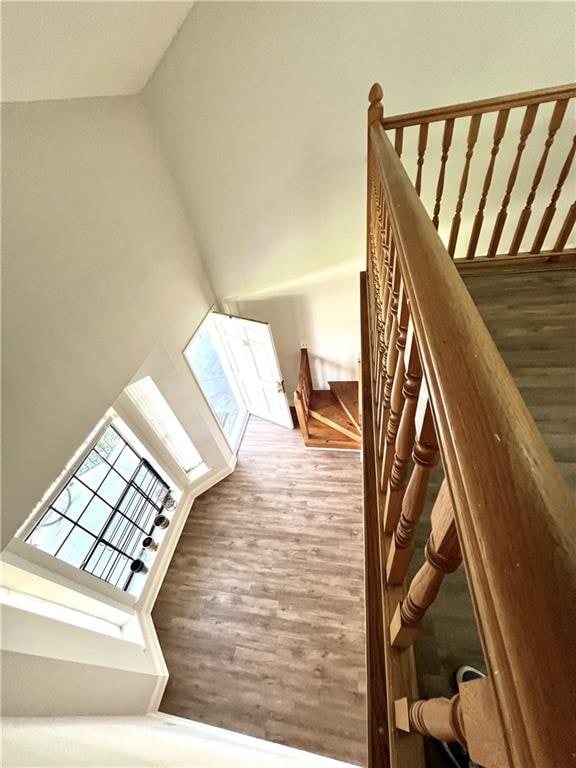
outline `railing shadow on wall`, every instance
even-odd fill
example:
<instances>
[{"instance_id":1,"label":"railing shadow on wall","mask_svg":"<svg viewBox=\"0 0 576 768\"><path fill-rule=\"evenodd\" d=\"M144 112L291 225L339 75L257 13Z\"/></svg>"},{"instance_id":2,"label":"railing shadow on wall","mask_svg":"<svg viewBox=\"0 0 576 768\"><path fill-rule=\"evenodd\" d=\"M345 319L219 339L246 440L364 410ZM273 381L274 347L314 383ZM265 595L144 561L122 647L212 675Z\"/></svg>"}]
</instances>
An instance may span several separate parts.
<instances>
[{"instance_id":1,"label":"railing shadow on wall","mask_svg":"<svg viewBox=\"0 0 576 768\"><path fill-rule=\"evenodd\" d=\"M508 191L516 182L522 139L512 160L505 200L490 225L491 239L486 259L563 259L573 255L567 244L576 215L574 203L557 222L555 208L575 153L572 145L548 206L539 219L527 254L522 249L529 219L537 217L531 207L558 127L576 88L568 86L384 119L381 87L371 88L368 127L367 271L361 281L362 353L368 696L368 751L370 768L423 766L422 733L464 745L474 760L486 768L550 768L575 764L574 695L576 688L573 603L576 592L576 510L571 496L515 384L460 277L453 257L458 236L458 202L445 246L437 230L450 136L456 119L469 117L468 143L458 201L463 199L478 124L489 111L497 114L491 149L481 160L487 169L480 199L485 200L500 137L511 109L524 109L523 132L528 132L541 103L554 102L546 139L534 173L521 193L526 201L514 226L512 244L500 254L499 242L507 214ZM412 644L443 579L464 562L489 676L462 685L453 699L418 699ZM421 138L431 120L444 121L443 141L434 208L428 214L401 161L404 128L417 126ZM425 562L410 584L406 581L414 533L423 508L430 472L440 457L445 477L434 504ZM477 230L487 224L480 204L464 249L463 262L476 259ZM541 250L547 237L553 238L552 253ZM395 146L388 138L386 130L395 130Z\"/></svg>"}]
</instances>

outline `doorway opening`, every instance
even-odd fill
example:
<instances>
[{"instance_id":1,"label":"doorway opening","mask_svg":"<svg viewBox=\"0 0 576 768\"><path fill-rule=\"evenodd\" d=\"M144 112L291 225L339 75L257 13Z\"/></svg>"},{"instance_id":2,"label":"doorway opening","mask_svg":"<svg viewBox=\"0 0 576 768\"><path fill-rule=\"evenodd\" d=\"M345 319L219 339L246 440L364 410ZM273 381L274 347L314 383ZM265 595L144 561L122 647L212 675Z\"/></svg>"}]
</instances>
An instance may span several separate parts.
<instances>
[{"instance_id":1,"label":"doorway opening","mask_svg":"<svg viewBox=\"0 0 576 768\"><path fill-rule=\"evenodd\" d=\"M237 452L249 415L255 415L291 429L293 424L270 328L268 323L211 311L207 316L184 351L185 357L232 450Z\"/></svg>"}]
</instances>

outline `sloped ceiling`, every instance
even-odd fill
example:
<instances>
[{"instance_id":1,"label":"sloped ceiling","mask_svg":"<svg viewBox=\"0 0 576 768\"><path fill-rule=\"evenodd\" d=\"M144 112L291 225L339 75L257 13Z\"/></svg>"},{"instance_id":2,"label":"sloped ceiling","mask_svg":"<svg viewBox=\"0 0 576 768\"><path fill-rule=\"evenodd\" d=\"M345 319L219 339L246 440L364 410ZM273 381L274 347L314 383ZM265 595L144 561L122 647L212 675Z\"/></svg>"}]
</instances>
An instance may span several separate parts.
<instances>
[{"instance_id":1,"label":"sloped ceiling","mask_svg":"<svg viewBox=\"0 0 576 768\"><path fill-rule=\"evenodd\" d=\"M3 2L2 10L2 101L31 101L134 94L142 90L191 8L192 2L149 2L145 1L113 2L102 0L95 2L24 2Z\"/></svg>"}]
</instances>

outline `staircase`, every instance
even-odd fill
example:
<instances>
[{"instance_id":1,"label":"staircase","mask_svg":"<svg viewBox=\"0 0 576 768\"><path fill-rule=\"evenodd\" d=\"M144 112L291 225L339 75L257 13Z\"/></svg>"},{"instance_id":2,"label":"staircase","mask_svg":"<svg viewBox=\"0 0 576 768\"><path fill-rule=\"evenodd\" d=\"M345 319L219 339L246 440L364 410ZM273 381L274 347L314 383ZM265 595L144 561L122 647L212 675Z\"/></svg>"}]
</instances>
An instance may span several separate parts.
<instances>
[{"instance_id":1,"label":"staircase","mask_svg":"<svg viewBox=\"0 0 576 768\"><path fill-rule=\"evenodd\" d=\"M313 390L307 349L302 347L297 388L294 395L294 401L299 424L306 447L341 449L360 449L361 437L361 417L359 403L359 381L340 381L328 382L329 390Z\"/></svg>"},{"instance_id":2,"label":"staircase","mask_svg":"<svg viewBox=\"0 0 576 768\"><path fill-rule=\"evenodd\" d=\"M368 98L367 270L361 276L362 381L368 768L425 768L424 736L444 742L458 742L474 763L490 768L552 768L574 764L574 693L576 686L573 603L576 581L576 506L543 437L490 334L511 351L508 364L521 366L525 390L536 405L535 414L555 446L563 444L570 416L555 409L570 400L562 390L543 407L551 366L541 334L549 334L563 346L557 373L569 376L573 334L562 338L562 305L555 294L541 321L533 321L544 289L531 297L525 292L512 314L506 273L570 269L576 257L571 234L576 221L576 203L560 196L575 158L576 142L563 150L549 180L545 210L532 209L554 141L576 92L575 84L384 118L381 87L375 83ZM474 625L454 619L454 574L462 562L481 641L487 676L449 688L451 697L419 698L414 640L438 618L438 596L450 604L443 626L432 626L435 646L445 637L474 632ZM490 289L498 299L483 321L461 276L480 272L489 278ZM498 158L509 165L491 194L498 202L494 209L486 209L497 157L511 113L512 155ZM441 123L440 168L424 165L429 126ZM473 197L472 216L462 216L471 162L480 163L481 193ZM438 176L427 210L421 195L423 167ZM466 141L457 162L446 165L456 123ZM444 186L458 191L454 209L442 203ZM514 325L525 310L533 326L529 333ZM518 173L526 144L532 172ZM438 667L425 667L423 677L439 675ZM536 353L536 363L527 365L526 349ZM474 156L481 121L485 134ZM514 190L522 207L509 207ZM559 272L561 284L571 282L571 274ZM526 143L538 117L532 143ZM441 648L436 659L447 658Z\"/></svg>"}]
</instances>

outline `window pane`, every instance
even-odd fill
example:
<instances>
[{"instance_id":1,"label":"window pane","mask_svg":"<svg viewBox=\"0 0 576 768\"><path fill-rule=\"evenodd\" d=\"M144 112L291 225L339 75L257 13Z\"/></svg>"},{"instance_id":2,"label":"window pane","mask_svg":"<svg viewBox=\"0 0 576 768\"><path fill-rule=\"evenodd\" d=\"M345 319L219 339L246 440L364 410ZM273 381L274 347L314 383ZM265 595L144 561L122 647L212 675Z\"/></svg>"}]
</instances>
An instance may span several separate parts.
<instances>
[{"instance_id":1,"label":"window pane","mask_svg":"<svg viewBox=\"0 0 576 768\"><path fill-rule=\"evenodd\" d=\"M76 567L80 567L82 563L96 539L92 536L81 529L76 527L67 538L62 547L58 553L58 558Z\"/></svg>"},{"instance_id":2,"label":"window pane","mask_svg":"<svg viewBox=\"0 0 576 768\"><path fill-rule=\"evenodd\" d=\"M102 435L95 447L96 451L111 464L113 464L125 445L125 442L114 428L109 426Z\"/></svg>"},{"instance_id":3,"label":"window pane","mask_svg":"<svg viewBox=\"0 0 576 768\"><path fill-rule=\"evenodd\" d=\"M126 519L123 515L116 513L108 529L104 538L106 542L123 551L130 556L138 548L140 548L140 544L146 534L134 525L131 521Z\"/></svg>"},{"instance_id":4,"label":"window pane","mask_svg":"<svg viewBox=\"0 0 576 768\"><path fill-rule=\"evenodd\" d=\"M109 469L109 465L105 461L94 449L88 456L77 472L77 476L81 478L84 483L94 490L96 490L106 475Z\"/></svg>"},{"instance_id":5,"label":"window pane","mask_svg":"<svg viewBox=\"0 0 576 768\"><path fill-rule=\"evenodd\" d=\"M180 466L186 473L203 463L201 457L188 435L151 377L146 377L126 388L126 392L141 411Z\"/></svg>"},{"instance_id":6,"label":"window pane","mask_svg":"<svg viewBox=\"0 0 576 768\"><path fill-rule=\"evenodd\" d=\"M51 509L43 518L27 539L27 543L39 548L49 554L55 554L65 538L72 528L73 524Z\"/></svg>"},{"instance_id":7,"label":"window pane","mask_svg":"<svg viewBox=\"0 0 576 768\"><path fill-rule=\"evenodd\" d=\"M129 480L132 476L139 462L138 456L127 446L126 446L116 461L114 467L125 479Z\"/></svg>"},{"instance_id":8,"label":"window pane","mask_svg":"<svg viewBox=\"0 0 576 768\"><path fill-rule=\"evenodd\" d=\"M105 544L100 543L91 557L85 569L88 572L103 579L116 586L123 588L127 579L130 574L130 565L132 560L113 549Z\"/></svg>"},{"instance_id":9,"label":"window pane","mask_svg":"<svg viewBox=\"0 0 576 768\"><path fill-rule=\"evenodd\" d=\"M229 442L234 446L247 414L246 407L233 382L231 372L222 347L217 337L212 317L209 316L186 349L184 353L185 357L192 369Z\"/></svg>"},{"instance_id":10,"label":"window pane","mask_svg":"<svg viewBox=\"0 0 576 768\"><path fill-rule=\"evenodd\" d=\"M90 558L85 568L86 571L100 578L104 578L105 571L108 570L112 560L115 557L116 553L112 548L102 543L99 543Z\"/></svg>"},{"instance_id":11,"label":"window pane","mask_svg":"<svg viewBox=\"0 0 576 768\"><path fill-rule=\"evenodd\" d=\"M125 490L127 483L116 471L112 469L98 490L98 494L110 504L115 507L123 491Z\"/></svg>"},{"instance_id":12,"label":"window pane","mask_svg":"<svg viewBox=\"0 0 576 768\"><path fill-rule=\"evenodd\" d=\"M80 525L87 529L94 534L99 535L101 531L112 511L111 507L99 498L94 497L83 514L78 521Z\"/></svg>"},{"instance_id":13,"label":"window pane","mask_svg":"<svg viewBox=\"0 0 576 768\"><path fill-rule=\"evenodd\" d=\"M73 520L77 520L80 515L87 505L93 495L92 491L74 477L66 486L54 503L53 507L60 512Z\"/></svg>"}]
</instances>

